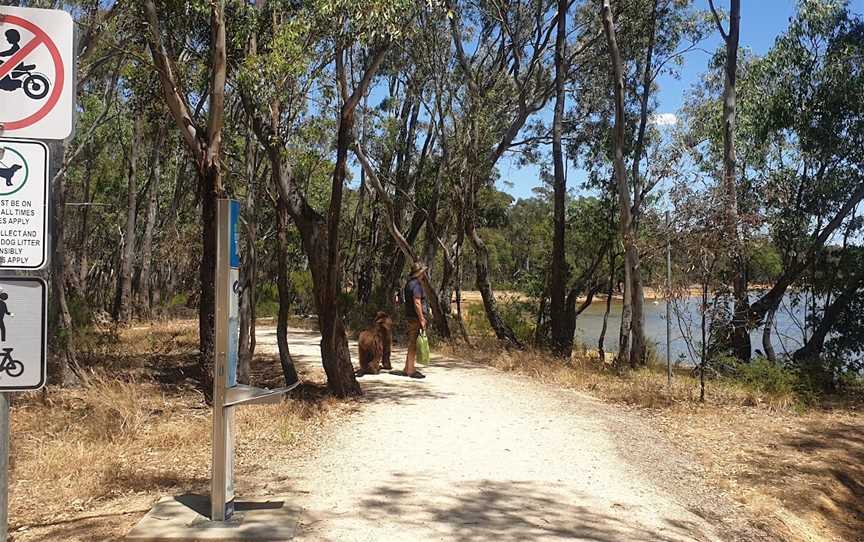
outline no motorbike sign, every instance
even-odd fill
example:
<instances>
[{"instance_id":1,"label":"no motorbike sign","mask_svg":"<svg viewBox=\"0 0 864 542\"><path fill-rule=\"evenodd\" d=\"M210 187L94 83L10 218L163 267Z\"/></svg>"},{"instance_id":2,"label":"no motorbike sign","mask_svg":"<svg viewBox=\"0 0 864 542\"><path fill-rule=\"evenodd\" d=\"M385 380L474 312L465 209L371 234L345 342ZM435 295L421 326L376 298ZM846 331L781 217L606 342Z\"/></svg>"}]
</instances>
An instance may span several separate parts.
<instances>
[{"instance_id":1,"label":"no motorbike sign","mask_svg":"<svg viewBox=\"0 0 864 542\"><path fill-rule=\"evenodd\" d=\"M0 136L16 138L51 139L64 139L71 135L74 100L73 61L74 34L72 17L64 11L24 8L0 7Z\"/></svg>"}]
</instances>

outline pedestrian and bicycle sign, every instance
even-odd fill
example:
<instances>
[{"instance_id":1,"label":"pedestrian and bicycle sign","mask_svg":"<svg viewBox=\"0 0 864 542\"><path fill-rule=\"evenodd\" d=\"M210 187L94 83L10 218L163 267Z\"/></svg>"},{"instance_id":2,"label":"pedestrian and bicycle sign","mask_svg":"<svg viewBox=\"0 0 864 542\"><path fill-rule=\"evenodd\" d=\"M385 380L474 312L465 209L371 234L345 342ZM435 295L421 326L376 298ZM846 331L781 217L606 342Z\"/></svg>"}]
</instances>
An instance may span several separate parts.
<instances>
[{"instance_id":1,"label":"pedestrian and bicycle sign","mask_svg":"<svg viewBox=\"0 0 864 542\"><path fill-rule=\"evenodd\" d=\"M48 164L49 152L46 145L37 141L0 139L0 269L23 269L36 270L45 266L47 251L47 220Z\"/></svg>"},{"instance_id":2,"label":"pedestrian and bicycle sign","mask_svg":"<svg viewBox=\"0 0 864 542\"><path fill-rule=\"evenodd\" d=\"M0 278L0 391L23 391L39 389L45 384L46 372L46 342L47 312L46 283L40 278Z\"/></svg>"},{"instance_id":3,"label":"pedestrian and bicycle sign","mask_svg":"<svg viewBox=\"0 0 864 542\"><path fill-rule=\"evenodd\" d=\"M73 22L71 17L66 11L25 8L0 7L0 119L1 135L5 137L47 139L65 139L71 135L74 99L74 82L73 73L74 45Z\"/></svg>"}]
</instances>

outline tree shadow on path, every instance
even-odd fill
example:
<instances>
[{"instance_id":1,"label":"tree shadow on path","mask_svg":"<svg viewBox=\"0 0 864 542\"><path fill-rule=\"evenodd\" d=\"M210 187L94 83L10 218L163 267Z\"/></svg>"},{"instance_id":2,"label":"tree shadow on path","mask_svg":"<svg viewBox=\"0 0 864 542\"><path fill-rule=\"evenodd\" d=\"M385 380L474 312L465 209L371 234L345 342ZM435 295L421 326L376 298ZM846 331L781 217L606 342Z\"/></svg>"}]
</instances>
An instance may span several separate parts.
<instances>
[{"instance_id":1,"label":"tree shadow on path","mask_svg":"<svg viewBox=\"0 0 864 542\"><path fill-rule=\"evenodd\" d=\"M605 504L585 494L574 493L571 488L558 488L548 482L479 480L458 482L446 489L444 496L427 498L416 482L423 479L413 475L396 475L392 481L375 489L359 502L363 515L380 516L382 522L403 525L406 534L419 527L432 527L443 539L465 542L496 540L586 540L599 542L700 540L707 538L694 523L676 518L657 519L661 526L647 527L639 523L634 510L622 503Z\"/></svg>"}]
</instances>

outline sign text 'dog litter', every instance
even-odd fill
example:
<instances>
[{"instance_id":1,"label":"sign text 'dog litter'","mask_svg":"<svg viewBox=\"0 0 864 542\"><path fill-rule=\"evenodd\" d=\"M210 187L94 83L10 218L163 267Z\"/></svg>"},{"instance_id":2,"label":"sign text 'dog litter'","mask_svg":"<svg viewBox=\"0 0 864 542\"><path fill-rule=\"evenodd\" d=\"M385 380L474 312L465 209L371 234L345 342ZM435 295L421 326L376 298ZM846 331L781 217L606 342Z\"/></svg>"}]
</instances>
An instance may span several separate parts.
<instances>
[{"instance_id":1,"label":"sign text 'dog litter'","mask_svg":"<svg viewBox=\"0 0 864 542\"><path fill-rule=\"evenodd\" d=\"M46 144L36 141L0 139L0 269L23 269L35 270L46 266L47 239L48 150Z\"/></svg>"}]
</instances>

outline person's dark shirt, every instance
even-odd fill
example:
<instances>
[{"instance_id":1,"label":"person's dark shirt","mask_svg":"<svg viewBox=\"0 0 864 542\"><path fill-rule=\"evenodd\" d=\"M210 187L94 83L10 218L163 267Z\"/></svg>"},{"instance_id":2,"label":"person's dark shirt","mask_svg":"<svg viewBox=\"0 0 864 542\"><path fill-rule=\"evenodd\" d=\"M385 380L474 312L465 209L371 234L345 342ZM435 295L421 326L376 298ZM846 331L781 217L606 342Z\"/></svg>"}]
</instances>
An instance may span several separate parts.
<instances>
[{"instance_id":1,"label":"person's dark shirt","mask_svg":"<svg viewBox=\"0 0 864 542\"><path fill-rule=\"evenodd\" d=\"M405 319L417 320L418 318L414 304L414 298L421 298L422 306L425 308L426 299L424 290L420 282L417 278L410 278L406 284L403 291L403 296L405 311Z\"/></svg>"},{"instance_id":2,"label":"person's dark shirt","mask_svg":"<svg viewBox=\"0 0 864 542\"><path fill-rule=\"evenodd\" d=\"M10 314L8 310L7 303L6 305L5 301L0 301L0 319L2 319L5 315Z\"/></svg>"}]
</instances>

